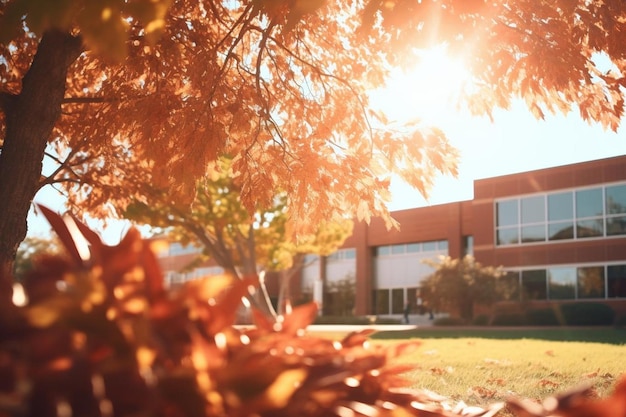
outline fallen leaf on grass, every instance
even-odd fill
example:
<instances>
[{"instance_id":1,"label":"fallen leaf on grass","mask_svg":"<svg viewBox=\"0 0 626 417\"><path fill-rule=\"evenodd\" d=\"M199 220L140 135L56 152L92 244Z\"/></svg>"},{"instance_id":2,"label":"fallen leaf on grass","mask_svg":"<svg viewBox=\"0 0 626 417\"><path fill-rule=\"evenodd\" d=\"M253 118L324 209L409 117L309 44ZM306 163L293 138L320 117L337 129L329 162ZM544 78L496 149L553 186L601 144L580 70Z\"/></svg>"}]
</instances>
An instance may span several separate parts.
<instances>
[{"instance_id":1,"label":"fallen leaf on grass","mask_svg":"<svg viewBox=\"0 0 626 417\"><path fill-rule=\"evenodd\" d=\"M555 388L560 386L560 384L556 382L545 379L543 379L539 381L539 385L543 386L544 387L555 387Z\"/></svg>"},{"instance_id":2,"label":"fallen leaf on grass","mask_svg":"<svg viewBox=\"0 0 626 417\"><path fill-rule=\"evenodd\" d=\"M497 392L498 391L489 389L480 386L471 387L468 393L469 395L473 395L484 399L493 398L496 396Z\"/></svg>"},{"instance_id":3,"label":"fallen leaf on grass","mask_svg":"<svg viewBox=\"0 0 626 417\"><path fill-rule=\"evenodd\" d=\"M489 358L485 358L484 361L485 363L494 365L503 366L507 366L511 365L511 362L507 360L501 360Z\"/></svg>"},{"instance_id":4,"label":"fallen leaf on grass","mask_svg":"<svg viewBox=\"0 0 626 417\"><path fill-rule=\"evenodd\" d=\"M486 380L487 383L490 384L501 386L502 386L506 385L506 381L504 379L500 378L491 378Z\"/></svg>"},{"instance_id":5,"label":"fallen leaf on grass","mask_svg":"<svg viewBox=\"0 0 626 417\"><path fill-rule=\"evenodd\" d=\"M449 367L443 368L434 367L430 369L431 373L438 375L449 374L454 372L454 370L452 367L448 366Z\"/></svg>"}]
</instances>

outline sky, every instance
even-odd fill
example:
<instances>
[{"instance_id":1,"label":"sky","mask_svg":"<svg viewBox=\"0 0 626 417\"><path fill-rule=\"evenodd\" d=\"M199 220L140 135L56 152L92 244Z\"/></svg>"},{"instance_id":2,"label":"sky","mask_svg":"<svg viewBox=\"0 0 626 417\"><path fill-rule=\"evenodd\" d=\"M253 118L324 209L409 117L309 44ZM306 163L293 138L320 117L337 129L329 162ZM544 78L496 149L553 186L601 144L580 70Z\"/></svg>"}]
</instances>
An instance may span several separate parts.
<instances>
[{"instance_id":1,"label":"sky","mask_svg":"<svg viewBox=\"0 0 626 417\"><path fill-rule=\"evenodd\" d=\"M497 109L493 113L493 118L470 116L466 110L456 108L454 98L459 86L454 80L461 82L465 76L461 65L444 60L440 55L428 56L428 65L409 72L396 72L387 88L371 93L372 107L385 111L390 118L400 123L414 118L419 115L424 122L441 128L460 153L458 178L439 176L427 199L399 179L392 179L392 201L388 206L391 211L473 199L473 180L599 159L626 154L626 127L614 132L605 130L598 124L589 124L583 121L573 112L567 115L546 115L545 120L538 120L532 116L523 103L517 102L508 110ZM109 222L104 230L102 224L93 223L89 225L100 230L105 242L112 244L117 243L129 228L128 222ZM57 192L47 186L38 193L34 201L46 205L54 210L63 211L63 204ZM30 214L29 219L29 235L49 235L49 227L41 217Z\"/></svg>"},{"instance_id":2,"label":"sky","mask_svg":"<svg viewBox=\"0 0 626 417\"><path fill-rule=\"evenodd\" d=\"M493 123L484 117L480 118L457 114L449 117L447 123L442 128L451 142L460 152L458 178L439 176L427 200L399 181L392 182L392 201L389 207L392 211L415 207L473 199L473 180L588 161L626 154L626 131L623 127L617 133L605 130L599 125L589 125L574 114L567 115L548 116L543 121L535 119L521 103L517 103L511 111L495 111Z\"/></svg>"},{"instance_id":3,"label":"sky","mask_svg":"<svg viewBox=\"0 0 626 417\"><path fill-rule=\"evenodd\" d=\"M471 116L467 110L457 106L456 96L468 76L460 62L451 61L442 50L434 50L422 61L428 64L409 72L397 70L390 83L385 89L374 92L371 98L375 107L395 117L398 122L405 122L419 115L423 122L439 127L445 132L449 140L460 152L458 178L438 176L427 200L403 182L392 179L392 200L388 207L392 211L429 205L473 199L473 180L599 159L626 154L626 126L615 132L603 128L598 124L590 124L582 120L574 108L568 115L556 114L547 114L544 120L535 119L522 101L515 101L510 109L494 109L491 121L487 116Z\"/></svg>"}]
</instances>

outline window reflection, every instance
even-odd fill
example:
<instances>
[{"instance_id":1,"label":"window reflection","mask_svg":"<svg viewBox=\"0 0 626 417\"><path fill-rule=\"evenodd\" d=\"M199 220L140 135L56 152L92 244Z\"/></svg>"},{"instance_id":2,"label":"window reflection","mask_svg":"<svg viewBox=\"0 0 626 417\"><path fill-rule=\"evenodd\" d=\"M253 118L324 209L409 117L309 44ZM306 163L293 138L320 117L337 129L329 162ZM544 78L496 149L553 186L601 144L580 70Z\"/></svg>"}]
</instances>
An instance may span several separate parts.
<instances>
[{"instance_id":1,"label":"window reflection","mask_svg":"<svg viewBox=\"0 0 626 417\"><path fill-rule=\"evenodd\" d=\"M620 297L622 298L626 297L626 265L615 265L607 267L607 282L608 298L614 298Z\"/></svg>"},{"instance_id":2,"label":"window reflection","mask_svg":"<svg viewBox=\"0 0 626 417\"><path fill-rule=\"evenodd\" d=\"M574 267L552 268L548 269L549 289L549 299L574 299L576 296L576 271Z\"/></svg>"},{"instance_id":3,"label":"window reflection","mask_svg":"<svg viewBox=\"0 0 626 417\"><path fill-rule=\"evenodd\" d=\"M522 197L495 202L496 228L495 235L496 245L505 245L574 239L581 239L597 237L626 235L626 183L608 186Z\"/></svg>"},{"instance_id":4,"label":"window reflection","mask_svg":"<svg viewBox=\"0 0 626 417\"><path fill-rule=\"evenodd\" d=\"M617 235L626 234L626 216L619 216L617 217L612 217L607 219L607 235Z\"/></svg>"},{"instance_id":5,"label":"window reflection","mask_svg":"<svg viewBox=\"0 0 626 417\"><path fill-rule=\"evenodd\" d=\"M582 218L600 216L603 214L602 194L602 189L600 188L581 190L576 192L576 218Z\"/></svg>"},{"instance_id":6,"label":"window reflection","mask_svg":"<svg viewBox=\"0 0 626 417\"><path fill-rule=\"evenodd\" d=\"M606 187L606 214L626 214L626 184L619 185Z\"/></svg>"},{"instance_id":7,"label":"window reflection","mask_svg":"<svg viewBox=\"0 0 626 417\"><path fill-rule=\"evenodd\" d=\"M604 298L604 267L582 267L578 269L578 298Z\"/></svg>"},{"instance_id":8,"label":"window reflection","mask_svg":"<svg viewBox=\"0 0 626 417\"><path fill-rule=\"evenodd\" d=\"M529 270L527 271L522 271L522 288L524 297L529 300L543 300L547 299L547 289L546 270Z\"/></svg>"},{"instance_id":9,"label":"window reflection","mask_svg":"<svg viewBox=\"0 0 626 417\"><path fill-rule=\"evenodd\" d=\"M519 243L519 236L517 228L503 228L498 230L497 235L497 244L500 245L511 244L515 244Z\"/></svg>"},{"instance_id":10,"label":"window reflection","mask_svg":"<svg viewBox=\"0 0 626 417\"><path fill-rule=\"evenodd\" d=\"M532 242L545 241L545 227L543 224L536 226L523 226L521 230L522 234L522 242Z\"/></svg>"},{"instance_id":11,"label":"window reflection","mask_svg":"<svg viewBox=\"0 0 626 417\"><path fill-rule=\"evenodd\" d=\"M602 219L591 219L589 220L578 220L576 227L576 237L579 238L595 237L603 235L603 228Z\"/></svg>"},{"instance_id":12,"label":"window reflection","mask_svg":"<svg viewBox=\"0 0 626 417\"><path fill-rule=\"evenodd\" d=\"M567 222L563 222L553 223L549 224L548 229L549 240L553 240L572 239L574 238L574 228L572 220Z\"/></svg>"},{"instance_id":13,"label":"window reflection","mask_svg":"<svg viewBox=\"0 0 626 417\"><path fill-rule=\"evenodd\" d=\"M545 221L545 196L534 196L521 199L521 223L523 224L543 222Z\"/></svg>"},{"instance_id":14,"label":"window reflection","mask_svg":"<svg viewBox=\"0 0 626 417\"><path fill-rule=\"evenodd\" d=\"M573 192L565 192L556 194L548 195L548 220L552 221L557 220L566 220L573 219Z\"/></svg>"},{"instance_id":15,"label":"window reflection","mask_svg":"<svg viewBox=\"0 0 626 417\"><path fill-rule=\"evenodd\" d=\"M514 225L518 223L518 207L517 200L511 200L507 201L497 202L497 226L507 226Z\"/></svg>"}]
</instances>

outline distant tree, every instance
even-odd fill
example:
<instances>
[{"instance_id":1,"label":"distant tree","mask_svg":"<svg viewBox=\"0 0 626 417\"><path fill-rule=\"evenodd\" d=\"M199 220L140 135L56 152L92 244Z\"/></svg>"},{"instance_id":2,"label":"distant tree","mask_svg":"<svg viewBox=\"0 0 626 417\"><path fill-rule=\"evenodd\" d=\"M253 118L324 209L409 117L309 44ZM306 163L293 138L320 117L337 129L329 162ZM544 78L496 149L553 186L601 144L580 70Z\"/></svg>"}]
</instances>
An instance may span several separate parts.
<instances>
[{"instance_id":1,"label":"distant tree","mask_svg":"<svg viewBox=\"0 0 626 417\"><path fill-rule=\"evenodd\" d=\"M294 271L302 267L305 254L317 254L325 256L337 250L352 232L353 224L351 220L331 222L322 222L308 234L295 235L285 206L287 199L284 193L278 194L270 207L259 206L252 215L244 206L241 196L241 188L234 179L231 159L223 157L211 164L206 177L198 182L195 198L191 205L180 204L167 191L154 188L143 193L144 202L136 202L129 205L124 216L131 220L163 229L171 240L187 245L191 244L204 250L202 256L204 260L211 258L229 274L235 277L244 278L266 271L281 271L281 298L287 303L289 298L288 289Z\"/></svg>"},{"instance_id":2,"label":"distant tree","mask_svg":"<svg viewBox=\"0 0 626 417\"><path fill-rule=\"evenodd\" d=\"M33 263L37 257L44 255L53 255L60 256L62 249L60 243L56 237L51 238L35 236L29 236L19 246L17 253L15 265L15 276L18 281L29 271L33 268Z\"/></svg>"},{"instance_id":3,"label":"distant tree","mask_svg":"<svg viewBox=\"0 0 626 417\"><path fill-rule=\"evenodd\" d=\"M499 279L505 275L500 267L484 266L478 262L470 254L460 259L454 259L448 256L441 256L438 261L427 260L425 263L435 268L434 272L421 282L421 296L428 307L438 311L446 311L459 314L461 318L468 319L473 318L474 308L477 304L489 305L496 301L504 298L506 293L505 282Z\"/></svg>"}]
</instances>

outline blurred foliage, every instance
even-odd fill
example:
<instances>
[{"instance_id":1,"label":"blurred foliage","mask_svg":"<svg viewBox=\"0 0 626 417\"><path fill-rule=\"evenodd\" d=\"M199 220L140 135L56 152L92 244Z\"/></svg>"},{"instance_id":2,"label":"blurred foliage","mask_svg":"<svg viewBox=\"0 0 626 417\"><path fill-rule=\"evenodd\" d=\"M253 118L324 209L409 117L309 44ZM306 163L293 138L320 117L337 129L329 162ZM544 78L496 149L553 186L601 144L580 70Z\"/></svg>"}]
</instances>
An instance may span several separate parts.
<instances>
[{"instance_id":1,"label":"blurred foliage","mask_svg":"<svg viewBox=\"0 0 626 417\"><path fill-rule=\"evenodd\" d=\"M310 228L311 233L293 235L293 221L288 214L286 208L288 197L285 193L278 193L269 207L257 206L252 214L243 204L241 186L236 182L231 158L221 157L208 166L207 173L197 184L195 196L191 205L181 204L165 190L149 187L142 199L130 204L123 215L130 220L163 229L170 240L203 248L205 257L211 258L230 273L237 274L236 270L242 270L246 273L253 273L258 270L279 271L291 268L298 259L298 254L317 254L326 256L336 251L352 232L353 222L348 219L341 221L324 221Z\"/></svg>"},{"instance_id":2,"label":"blurred foliage","mask_svg":"<svg viewBox=\"0 0 626 417\"><path fill-rule=\"evenodd\" d=\"M166 293L156 259L148 243L133 229L114 247L104 245L97 235L73 217L65 219L42 207L67 252L67 257L51 256L39 259L22 284L27 298L12 308L3 307L0 346L0 415L8 416L321 416L493 416L503 405L495 404L484 409L460 404L451 408L449 401L431 392L405 389L407 382L401 375L414 366L393 364L392 359L419 346L415 341L384 346L370 344L367 330L349 334L340 341L323 339L307 334L305 330L318 314L314 303L298 306L288 315L274 319L255 312L256 326L238 329L232 325L241 298L257 280L253 275L240 282L227 276L187 283L178 292ZM625 380L612 396L604 400L587 400L582 391L554 399L543 406L517 401L508 404L524 416L557 413L564 416L624 415L626 384Z\"/></svg>"},{"instance_id":3,"label":"blurred foliage","mask_svg":"<svg viewBox=\"0 0 626 417\"><path fill-rule=\"evenodd\" d=\"M505 276L502 269L489 266L484 266L478 262L469 254L460 259L454 259L448 256L441 256L438 261L428 260L424 262L434 268L434 272L424 279L421 283L421 296L430 309L451 313L467 320L472 320L474 308L477 304L489 305L499 300L506 299L508 294L515 290L507 279L500 279Z\"/></svg>"},{"instance_id":4,"label":"blurred foliage","mask_svg":"<svg viewBox=\"0 0 626 417\"><path fill-rule=\"evenodd\" d=\"M29 270L33 268L34 263L39 256L54 254L61 256L62 254L62 248L59 240L55 237L28 236L20 245L18 248L16 257L14 273L15 278L19 281Z\"/></svg>"}]
</instances>

